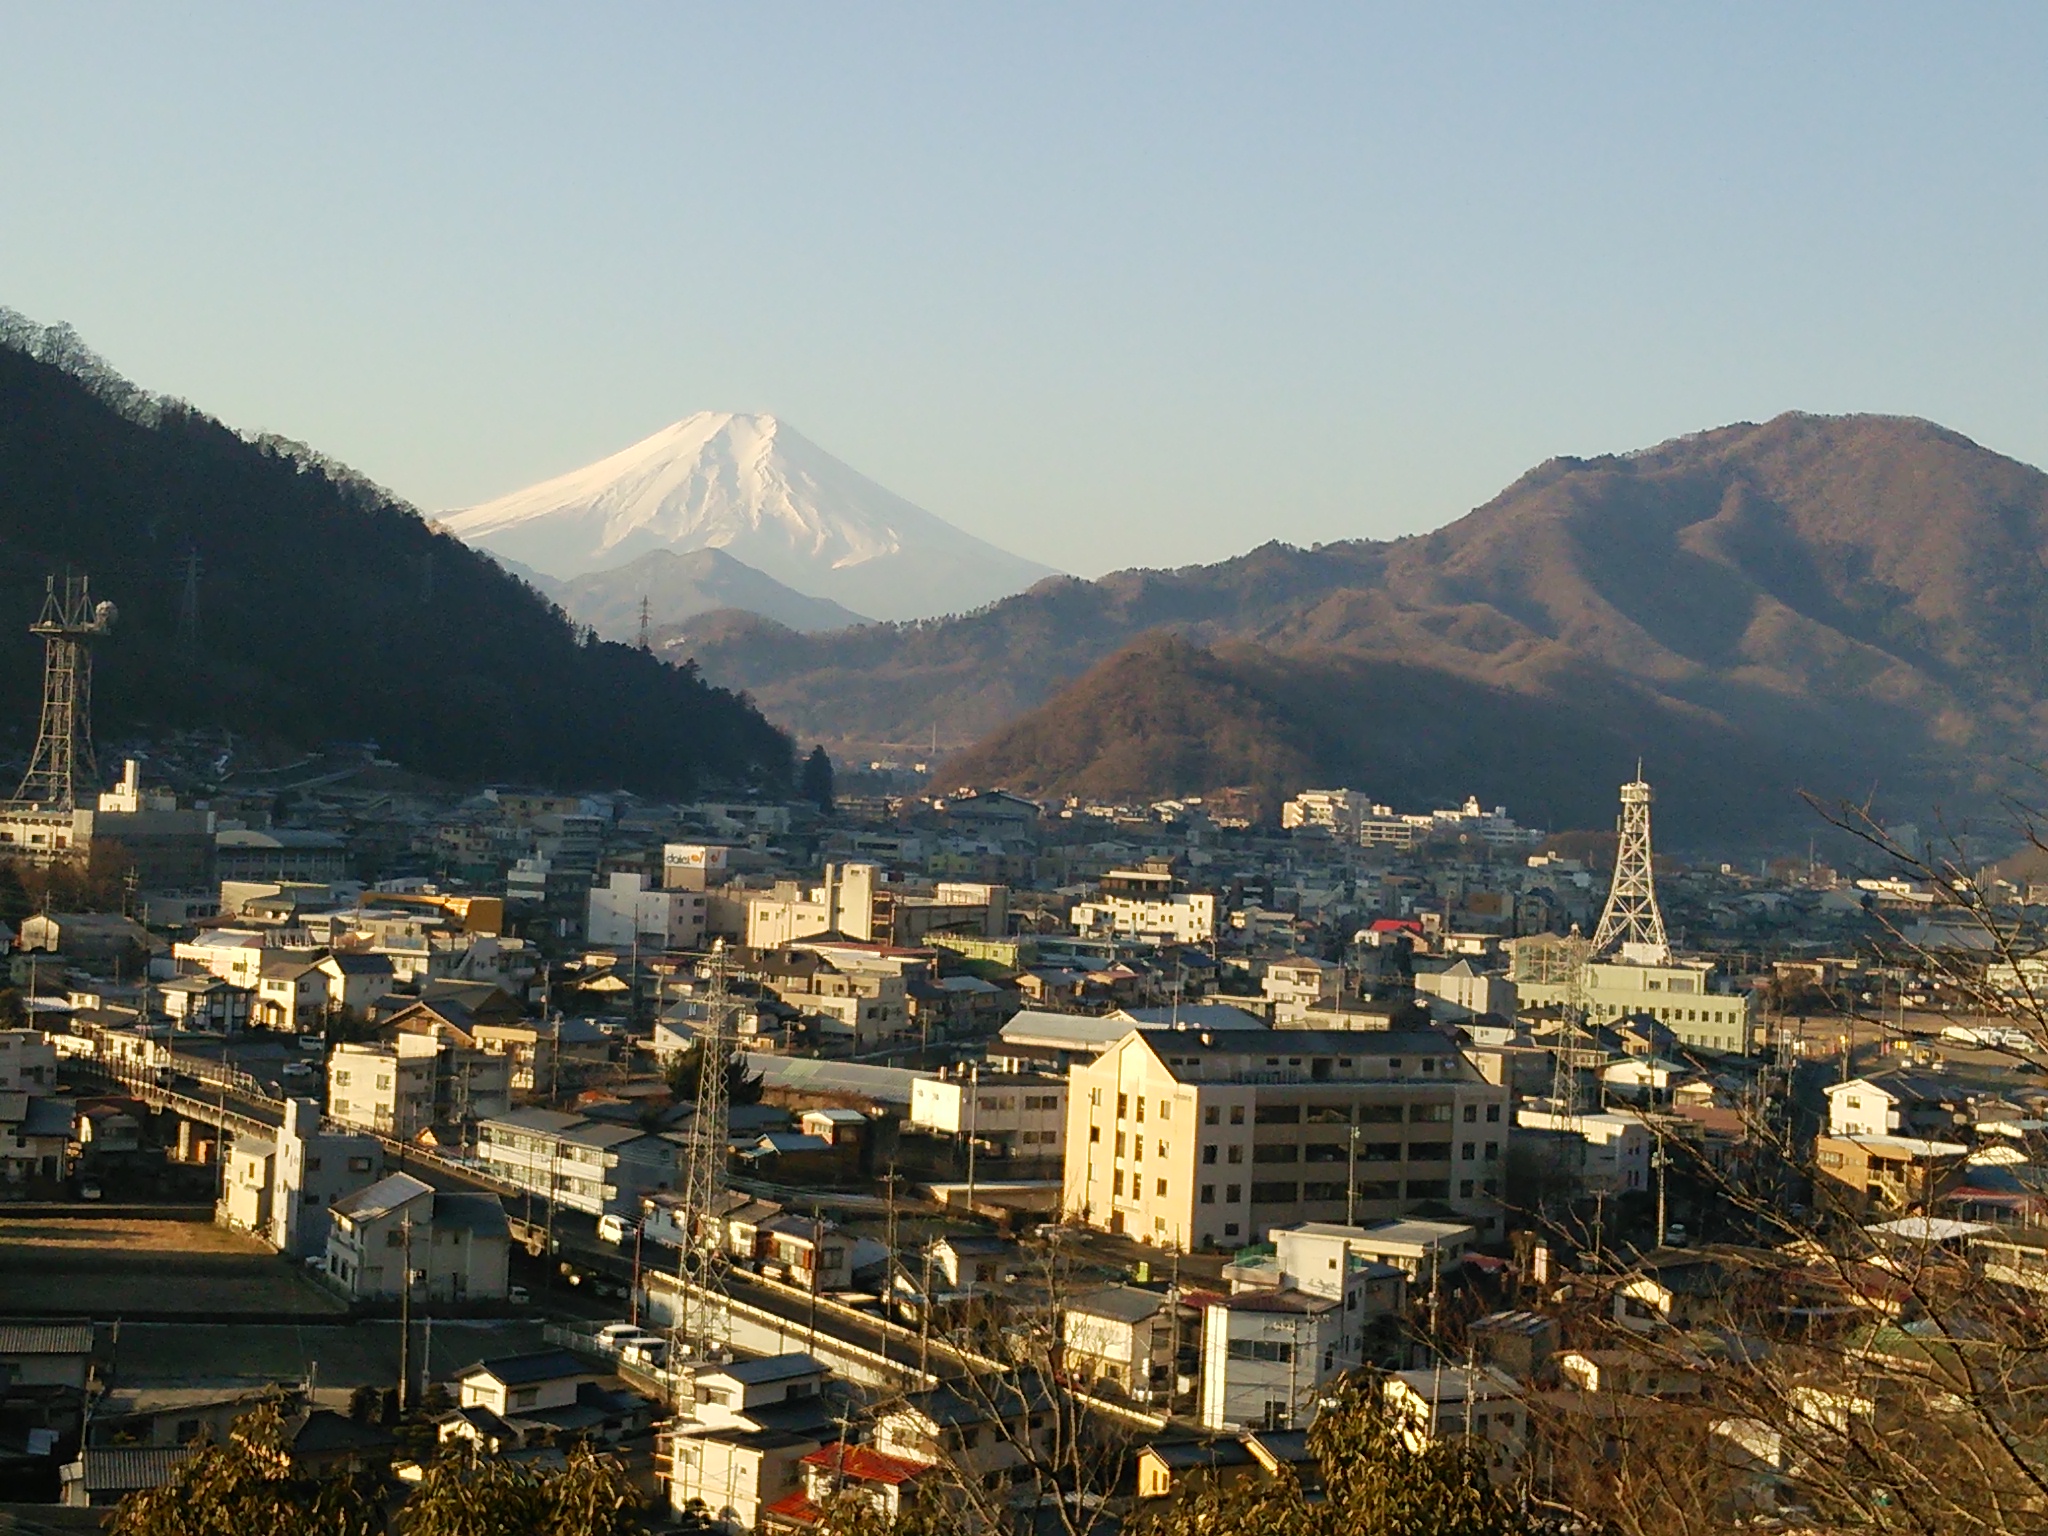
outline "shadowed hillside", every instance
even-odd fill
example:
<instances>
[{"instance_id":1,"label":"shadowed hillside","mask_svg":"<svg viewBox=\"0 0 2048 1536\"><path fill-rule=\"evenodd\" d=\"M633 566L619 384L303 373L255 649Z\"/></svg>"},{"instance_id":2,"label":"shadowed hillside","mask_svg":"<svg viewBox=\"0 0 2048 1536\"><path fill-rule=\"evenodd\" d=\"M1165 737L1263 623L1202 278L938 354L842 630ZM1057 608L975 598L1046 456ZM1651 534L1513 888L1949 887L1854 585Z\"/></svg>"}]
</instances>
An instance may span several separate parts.
<instances>
[{"instance_id":1,"label":"shadowed hillside","mask_svg":"<svg viewBox=\"0 0 2048 1536\"><path fill-rule=\"evenodd\" d=\"M82 569L121 612L113 637L97 646L96 701L100 731L214 726L302 745L369 738L409 767L455 779L515 779L673 793L707 781L785 783L791 745L742 698L628 646L582 643L562 615L527 586L361 479L292 444L250 441L185 405L152 399L112 376L63 329L42 330L0 310L0 730L19 753L35 728L42 650L26 631L40 605L45 574ZM199 558L197 634L189 644L179 634L184 562Z\"/></svg>"}]
</instances>

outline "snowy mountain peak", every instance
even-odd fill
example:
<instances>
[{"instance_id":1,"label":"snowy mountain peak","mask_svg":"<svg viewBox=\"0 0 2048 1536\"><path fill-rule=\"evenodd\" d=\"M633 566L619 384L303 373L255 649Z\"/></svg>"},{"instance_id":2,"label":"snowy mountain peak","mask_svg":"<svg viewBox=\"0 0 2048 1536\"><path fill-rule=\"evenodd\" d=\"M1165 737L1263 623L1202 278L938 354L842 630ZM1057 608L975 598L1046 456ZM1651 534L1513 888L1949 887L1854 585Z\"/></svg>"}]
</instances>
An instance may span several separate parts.
<instances>
[{"instance_id":1,"label":"snowy mountain peak","mask_svg":"<svg viewBox=\"0 0 2048 1536\"><path fill-rule=\"evenodd\" d=\"M962 611L1026 587L1050 571L957 530L838 461L773 416L707 411L693 414L596 463L483 505L446 515L446 526L466 541L555 577L568 578L622 566L654 550L688 551L715 548L797 590L888 619Z\"/></svg>"}]
</instances>

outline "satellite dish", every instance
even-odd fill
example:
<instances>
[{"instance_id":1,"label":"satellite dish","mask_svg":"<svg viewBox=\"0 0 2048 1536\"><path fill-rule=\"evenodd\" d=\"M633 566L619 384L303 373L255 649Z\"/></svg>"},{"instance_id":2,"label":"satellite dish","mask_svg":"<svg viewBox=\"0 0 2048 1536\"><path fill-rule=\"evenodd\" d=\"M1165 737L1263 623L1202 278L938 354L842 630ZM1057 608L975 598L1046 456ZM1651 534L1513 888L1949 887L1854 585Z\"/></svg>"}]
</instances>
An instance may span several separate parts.
<instances>
[{"instance_id":1,"label":"satellite dish","mask_svg":"<svg viewBox=\"0 0 2048 1536\"><path fill-rule=\"evenodd\" d=\"M92 623L94 628L103 632L111 629L118 615L116 606L112 601L102 600L94 606Z\"/></svg>"}]
</instances>

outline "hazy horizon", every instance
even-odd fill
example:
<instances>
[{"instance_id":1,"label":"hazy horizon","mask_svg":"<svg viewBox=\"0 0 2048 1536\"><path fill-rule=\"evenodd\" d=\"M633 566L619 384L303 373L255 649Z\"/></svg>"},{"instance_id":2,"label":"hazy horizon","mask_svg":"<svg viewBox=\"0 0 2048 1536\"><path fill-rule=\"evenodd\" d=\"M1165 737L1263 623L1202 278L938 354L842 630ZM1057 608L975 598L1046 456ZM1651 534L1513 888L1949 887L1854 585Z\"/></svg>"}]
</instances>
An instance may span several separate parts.
<instances>
[{"instance_id":1,"label":"hazy horizon","mask_svg":"<svg viewBox=\"0 0 2048 1536\"><path fill-rule=\"evenodd\" d=\"M1788 409L1923 415L2029 463L2047 462L2037 199L2048 129L2030 108L2048 17L2032 9L1744 8L1681 16L1595 8L1431 14L1161 8L724 13L673 8L375 7L332 16L213 5L161 13L0 6L0 38L17 67L0 102L0 305L73 327L120 372L243 426L303 438L433 512L474 505L601 458L698 409L772 412L855 469L969 533L1075 573L1222 558L1272 537L1299 543L1422 532L1457 517L1548 456L1610 453Z\"/></svg>"}]
</instances>

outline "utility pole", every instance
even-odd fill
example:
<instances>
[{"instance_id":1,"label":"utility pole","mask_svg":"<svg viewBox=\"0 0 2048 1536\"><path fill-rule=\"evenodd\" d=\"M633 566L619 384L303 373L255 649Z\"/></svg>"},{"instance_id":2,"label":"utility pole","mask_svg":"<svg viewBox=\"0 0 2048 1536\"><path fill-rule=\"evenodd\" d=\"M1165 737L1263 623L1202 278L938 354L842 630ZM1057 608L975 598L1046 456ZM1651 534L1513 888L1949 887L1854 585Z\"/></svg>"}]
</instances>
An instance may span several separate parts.
<instances>
[{"instance_id":1,"label":"utility pole","mask_svg":"<svg viewBox=\"0 0 2048 1536\"><path fill-rule=\"evenodd\" d=\"M1354 1123L1349 1130L1347 1174L1346 1226L1356 1227L1357 1165L1357 1156L1360 1127Z\"/></svg>"},{"instance_id":2,"label":"utility pole","mask_svg":"<svg viewBox=\"0 0 2048 1536\"><path fill-rule=\"evenodd\" d=\"M400 1415L409 1410L412 1401L411 1384L410 1332L412 1275L411 1256L412 1221L410 1215L401 1216L400 1229L402 1241L401 1295L401 1326L398 1395Z\"/></svg>"},{"instance_id":3,"label":"utility pole","mask_svg":"<svg viewBox=\"0 0 2048 1536\"><path fill-rule=\"evenodd\" d=\"M822 1217L820 1205L813 1201L812 1210L812 1232L811 1277L809 1308L809 1336L808 1349L815 1355L817 1344L818 1308L822 1261Z\"/></svg>"},{"instance_id":4,"label":"utility pole","mask_svg":"<svg viewBox=\"0 0 2048 1536\"><path fill-rule=\"evenodd\" d=\"M1656 1245L1660 1248L1665 1245L1665 1235L1668 1230L1667 1187L1668 1160L1661 1141L1653 1153L1653 1162L1657 1179L1657 1216Z\"/></svg>"},{"instance_id":5,"label":"utility pole","mask_svg":"<svg viewBox=\"0 0 2048 1536\"><path fill-rule=\"evenodd\" d=\"M978 1064L971 1067L968 1088L969 1127L967 1141L967 1203L969 1215L973 1215L975 1196L976 1168L976 1133L978 1126L978 1077L979 1069Z\"/></svg>"}]
</instances>

